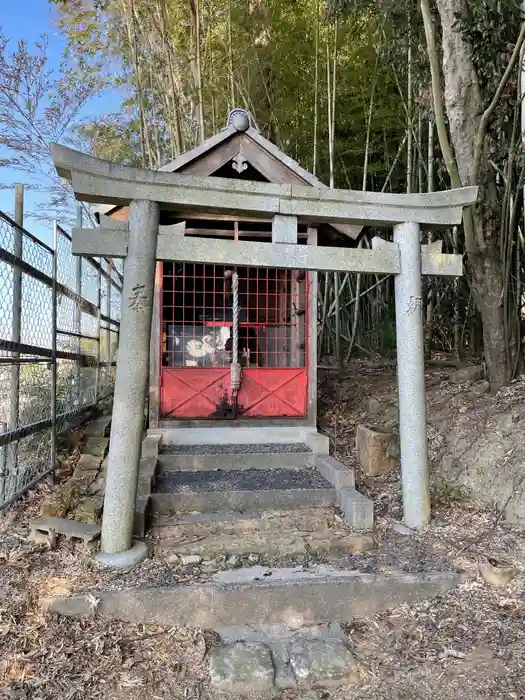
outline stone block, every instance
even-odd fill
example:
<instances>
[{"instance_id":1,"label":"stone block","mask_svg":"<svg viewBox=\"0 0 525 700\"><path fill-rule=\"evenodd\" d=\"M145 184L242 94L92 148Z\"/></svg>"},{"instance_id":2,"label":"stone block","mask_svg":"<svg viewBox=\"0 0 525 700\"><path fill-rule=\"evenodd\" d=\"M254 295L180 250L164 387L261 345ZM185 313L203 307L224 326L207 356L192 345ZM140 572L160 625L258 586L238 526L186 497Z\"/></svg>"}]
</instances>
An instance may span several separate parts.
<instances>
[{"instance_id":1,"label":"stone block","mask_svg":"<svg viewBox=\"0 0 525 700\"><path fill-rule=\"evenodd\" d=\"M317 469L324 477L331 484L337 489L345 487L350 488L354 488L355 484L355 479L354 470L347 467L332 457L327 455L317 455L315 461L315 465Z\"/></svg>"},{"instance_id":2,"label":"stone block","mask_svg":"<svg viewBox=\"0 0 525 700\"><path fill-rule=\"evenodd\" d=\"M450 378L451 382L459 384L464 383L471 381L475 382L484 379L485 374L483 367L479 366L469 366L460 368L451 373Z\"/></svg>"},{"instance_id":3,"label":"stone block","mask_svg":"<svg viewBox=\"0 0 525 700\"><path fill-rule=\"evenodd\" d=\"M145 496L139 496L136 501L134 517L134 536L140 538L144 537L147 529L147 522L149 502L149 495Z\"/></svg>"},{"instance_id":4,"label":"stone block","mask_svg":"<svg viewBox=\"0 0 525 700\"><path fill-rule=\"evenodd\" d=\"M88 454L82 454L76 466L76 471L97 471L101 468L102 459L101 457Z\"/></svg>"},{"instance_id":5,"label":"stone block","mask_svg":"<svg viewBox=\"0 0 525 700\"><path fill-rule=\"evenodd\" d=\"M301 639L297 638L290 648L290 663L298 683L312 685L329 687L351 680L356 671L356 663L353 656L342 640L338 639L329 640L305 638Z\"/></svg>"},{"instance_id":6,"label":"stone block","mask_svg":"<svg viewBox=\"0 0 525 700\"><path fill-rule=\"evenodd\" d=\"M332 507L325 508L305 508L298 511L257 511L253 513L202 513L190 515L180 515L168 524L152 527L152 534L162 539L172 539L180 541L182 537L192 539L198 539L215 535L243 535L253 533L263 534L272 532L281 533L289 533L299 531L306 533L313 533L326 530L334 525L335 515Z\"/></svg>"},{"instance_id":7,"label":"stone block","mask_svg":"<svg viewBox=\"0 0 525 700\"><path fill-rule=\"evenodd\" d=\"M387 473L399 466L399 452L398 437L393 433L378 427L366 426L358 423L356 434L356 448L359 462L365 473L370 476L376 476Z\"/></svg>"},{"instance_id":8,"label":"stone block","mask_svg":"<svg viewBox=\"0 0 525 700\"><path fill-rule=\"evenodd\" d=\"M352 527L361 530L369 530L373 529L374 519L374 507L373 502L354 489L343 488L338 491L338 504L343 512L346 522Z\"/></svg>"},{"instance_id":9,"label":"stone block","mask_svg":"<svg viewBox=\"0 0 525 700\"><path fill-rule=\"evenodd\" d=\"M273 651L274 645L293 641L297 636L314 638L329 639L337 638L346 641L346 635L343 627L340 622L335 621L328 624L324 623L314 624L303 627L293 628L285 624L276 624L255 629L245 625L237 626L219 627L214 629L219 635L221 643L228 644L237 641L244 641L261 642L269 645Z\"/></svg>"},{"instance_id":10,"label":"stone block","mask_svg":"<svg viewBox=\"0 0 525 700\"><path fill-rule=\"evenodd\" d=\"M62 517L67 515L68 508L66 506L62 501L58 500L56 501L51 501L43 504L40 510L40 515L43 517Z\"/></svg>"},{"instance_id":11,"label":"stone block","mask_svg":"<svg viewBox=\"0 0 525 700\"><path fill-rule=\"evenodd\" d=\"M404 603L413 605L425 599L441 595L464 581L466 576L450 571L412 574L394 571L371 574L353 570L345 571L324 566L312 566L306 571L299 568L277 569L258 566L248 569L241 568L215 574L209 583L177 586L132 588L116 590L94 590L69 597L58 597L51 603L51 612L75 617L92 614L91 595L101 600L96 612L106 618L112 618L137 624L215 629L219 627L246 625L255 629L276 624L297 628L329 620L350 620L356 617L364 617L393 609Z\"/></svg>"},{"instance_id":12,"label":"stone block","mask_svg":"<svg viewBox=\"0 0 525 700\"><path fill-rule=\"evenodd\" d=\"M90 455L101 458L101 460L105 457L108 451L109 445L109 439L101 437L89 437L85 444L83 452L87 455Z\"/></svg>"},{"instance_id":13,"label":"stone block","mask_svg":"<svg viewBox=\"0 0 525 700\"><path fill-rule=\"evenodd\" d=\"M65 536L68 539L80 539L86 546L100 535L101 529L99 525L85 523L61 517L41 517L34 520L30 523L31 532L30 537L33 541L40 541L42 536L47 536L53 545L57 534Z\"/></svg>"},{"instance_id":14,"label":"stone block","mask_svg":"<svg viewBox=\"0 0 525 700\"><path fill-rule=\"evenodd\" d=\"M100 468L102 461L102 457L89 454L82 454L79 460L75 469L75 472L93 471L97 472Z\"/></svg>"},{"instance_id":15,"label":"stone block","mask_svg":"<svg viewBox=\"0 0 525 700\"><path fill-rule=\"evenodd\" d=\"M385 426L390 427L395 426L399 424L399 409L397 405L389 405L384 412Z\"/></svg>"},{"instance_id":16,"label":"stone block","mask_svg":"<svg viewBox=\"0 0 525 700\"><path fill-rule=\"evenodd\" d=\"M328 436L322 434L317 432L313 433L307 432L304 437L305 437L305 442L312 451L317 454L322 454L329 455L330 443Z\"/></svg>"},{"instance_id":17,"label":"stone block","mask_svg":"<svg viewBox=\"0 0 525 700\"><path fill-rule=\"evenodd\" d=\"M83 499L76 508L75 515L75 519L85 523L98 523L101 517L103 508L103 498L96 496L84 499Z\"/></svg>"},{"instance_id":18,"label":"stone block","mask_svg":"<svg viewBox=\"0 0 525 700\"><path fill-rule=\"evenodd\" d=\"M274 681L275 687L280 690L295 688L297 684L294 672L290 662L289 645L284 638L277 640L273 640L270 645L275 672Z\"/></svg>"},{"instance_id":19,"label":"stone block","mask_svg":"<svg viewBox=\"0 0 525 700\"><path fill-rule=\"evenodd\" d=\"M107 437L109 434L109 430L111 422L111 416L104 416L89 422L85 429L85 437Z\"/></svg>"},{"instance_id":20,"label":"stone block","mask_svg":"<svg viewBox=\"0 0 525 700\"><path fill-rule=\"evenodd\" d=\"M78 505L81 493L84 493L89 481L88 477L92 472L86 472L83 478L72 477L62 486L55 499L44 504L40 511L40 516L61 517L65 516Z\"/></svg>"},{"instance_id":21,"label":"stone block","mask_svg":"<svg viewBox=\"0 0 525 700\"><path fill-rule=\"evenodd\" d=\"M367 413L373 414L377 414L381 408L381 404L378 398L372 395L373 396L367 396L364 403L364 407Z\"/></svg>"},{"instance_id":22,"label":"stone block","mask_svg":"<svg viewBox=\"0 0 525 700\"><path fill-rule=\"evenodd\" d=\"M178 539L170 539L159 542L155 549L156 552L166 552L182 555L197 555L209 557L213 557L223 554L236 556L241 563L241 557L250 554L282 556L280 557L304 555L306 551L304 539L297 533L259 533L255 532L238 535L212 535L208 537L201 537L194 540L187 538L186 533L182 532Z\"/></svg>"},{"instance_id":23,"label":"stone block","mask_svg":"<svg viewBox=\"0 0 525 700\"><path fill-rule=\"evenodd\" d=\"M88 486L87 492L91 495L95 495L104 496L105 492L105 485L106 481L104 475L100 475Z\"/></svg>"},{"instance_id":24,"label":"stone block","mask_svg":"<svg viewBox=\"0 0 525 700\"><path fill-rule=\"evenodd\" d=\"M270 648L265 644L249 642L237 642L224 646L212 647L209 654L209 670L211 685L218 690L234 693L240 692L245 693L270 691L274 686L274 670Z\"/></svg>"},{"instance_id":25,"label":"stone block","mask_svg":"<svg viewBox=\"0 0 525 700\"><path fill-rule=\"evenodd\" d=\"M353 533L345 535L337 536L331 533L325 535L321 533L316 534L305 538L306 543L312 552L319 555L339 554L348 555L358 555L364 552L372 550L376 547L376 543L372 535Z\"/></svg>"},{"instance_id":26,"label":"stone block","mask_svg":"<svg viewBox=\"0 0 525 700\"><path fill-rule=\"evenodd\" d=\"M154 482L156 477L158 461L156 457L150 458L141 458L139 465L139 480L141 480L145 483L149 482L151 491L151 486Z\"/></svg>"},{"instance_id":27,"label":"stone block","mask_svg":"<svg viewBox=\"0 0 525 700\"><path fill-rule=\"evenodd\" d=\"M148 436L142 441L141 456L142 458L146 458L157 457L159 452L159 448L160 436Z\"/></svg>"}]
</instances>

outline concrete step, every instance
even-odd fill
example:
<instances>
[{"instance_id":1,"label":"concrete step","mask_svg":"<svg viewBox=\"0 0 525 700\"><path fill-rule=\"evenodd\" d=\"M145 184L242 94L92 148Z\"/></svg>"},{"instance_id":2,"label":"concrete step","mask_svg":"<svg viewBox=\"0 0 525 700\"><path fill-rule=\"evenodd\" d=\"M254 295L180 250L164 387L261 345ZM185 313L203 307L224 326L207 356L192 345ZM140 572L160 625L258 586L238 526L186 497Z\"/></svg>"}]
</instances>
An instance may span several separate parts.
<instances>
[{"instance_id":1,"label":"concrete step","mask_svg":"<svg viewBox=\"0 0 525 700\"><path fill-rule=\"evenodd\" d=\"M285 444L295 443L304 444L312 451L321 454L329 454L329 441L328 437L317 432L316 428L306 425L294 425L290 423L283 425L265 425L254 421L248 426L236 426L229 424L218 426L214 421L214 425L187 427L166 427L151 429L147 432L149 436L159 436L164 446L179 445L193 446L206 444L213 445L234 443L238 445L250 445L262 443Z\"/></svg>"},{"instance_id":2,"label":"concrete step","mask_svg":"<svg viewBox=\"0 0 525 700\"><path fill-rule=\"evenodd\" d=\"M253 554L271 558L303 556L309 553L322 556L353 556L373 549L375 545L373 535L354 533L344 529L334 530L327 529L313 533L301 530L278 532L269 531L245 533L241 535L233 534L221 534L192 538L161 539L154 542L155 555L167 556L176 554L181 556L192 555L213 559L221 555L229 556L234 555L245 556Z\"/></svg>"},{"instance_id":3,"label":"concrete step","mask_svg":"<svg viewBox=\"0 0 525 700\"><path fill-rule=\"evenodd\" d=\"M286 470L299 472L304 470L313 469L320 473L329 483L337 489L345 487L354 489L355 483L354 470L347 467L328 455L317 454L310 451L288 451L282 452L278 449L268 449L264 452L260 452L250 449L246 451L228 451L219 449L227 446L193 446L191 450L180 445L174 452L163 452L159 457L160 472L164 474L171 472L195 472L267 470ZM279 448L279 445L268 445L267 448Z\"/></svg>"},{"instance_id":4,"label":"concrete step","mask_svg":"<svg viewBox=\"0 0 525 700\"><path fill-rule=\"evenodd\" d=\"M166 455L230 455L235 454L246 455L250 454L297 453L311 453L312 451L306 444L298 442L288 443L244 443L231 442L227 443L219 443L215 444L211 443L193 444L169 444L161 446L161 452Z\"/></svg>"},{"instance_id":5,"label":"concrete step","mask_svg":"<svg viewBox=\"0 0 525 700\"><path fill-rule=\"evenodd\" d=\"M206 471L221 470L226 471L256 469L264 470L269 469L301 469L314 466L316 455L312 452L283 453L279 452L266 453L209 454L164 454L159 455L160 472L181 471Z\"/></svg>"},{"instance_id":6,"label":"concrete step","mask_svg":"<svg viewBox=\"0 0 525 700\"><path fill-rule=\"evenodd\" d=\"M247 555L254 554L272 557L305 555L308 551L320 555L354 555L375 547L375 541L371 534L352 532L333 506L286 511L265 511L253 513L211 513L174 517L159 516L151 530L152 543L156 555L198 555L204 558L214 558L220 555Z\"/></svg>"},{"instance_id":7,"label":"concrete step","mask_svg":"<svg viewBox=\"0 0 525 700\"><path fill-rule=\"evenodd\" d=\"M309 508L319 508L339 505L349 525L356 529L368 530L373 528L373 504L355 490L354 471L328 455L316 453L302 443L247 443L243 445L227 443L196 444L192 445L176 444L165 446L159 458L160 473L150 500L153 517L161 515L250 513L264 511L286 511ZM298 523L289 529L307 531ZM218 529L214 534L229 534Z\"/></svg>"},{"instance_id":8,"label":"concrete step","mask_svg":"<svg viewBox=\"0 0 525 700\"><path fill-rule=\"evenodd\" d=\"M216 471L196 472L168 472L160 476L155 486L155 492L150 495L152 514L173 515L183 513L252 512L258 510L286 510L298 508L335 505L337 501L337 493L335 488L314 470L297 471L281 469L268 471L252 470L225 472Z\"/></svg>"},{"instance_id":9,"label":"concrete step","mask_svg":"<svg viewBox=\"0 0 525 700\"><path fill-rule=\"evenodd\" d=\"M243 535L253 533L286 532L301 531L311 533L322 531L335 527L341 520L336 514L336 510L332 507L319 507L317 508L304 508L299 511L290 510L280 511L272 510L241 513L230 512L216 513L206 513L176 517L170 516L159 516L155 519L150 532L154 540L173 539L171 540L193 539L218 535Z\"/></svg>"},{"instance_id":10,"label":"concrete step","mask_svg":"<svg viewBox=\"0 0 525 700\"><path fill-rule=\"evenodd\" d=\"M462 575L452 571L415 573L393 572L369 573L336 569L325 566L273 569L258 566L215 574L208 583L191 585L143 587L104 591L92 590L77 595L56 598L48 602L50 612L74 617L93 616L93 600L97 600L96 614L137 624L214 629L239 625L248 626L256 630L272 624L298 628L303 625L326 623L334 620L349 621L395 608L404 603L412 605L424 599L437 596L456 586L465 579Z\"/></svg>"}]
</instances>

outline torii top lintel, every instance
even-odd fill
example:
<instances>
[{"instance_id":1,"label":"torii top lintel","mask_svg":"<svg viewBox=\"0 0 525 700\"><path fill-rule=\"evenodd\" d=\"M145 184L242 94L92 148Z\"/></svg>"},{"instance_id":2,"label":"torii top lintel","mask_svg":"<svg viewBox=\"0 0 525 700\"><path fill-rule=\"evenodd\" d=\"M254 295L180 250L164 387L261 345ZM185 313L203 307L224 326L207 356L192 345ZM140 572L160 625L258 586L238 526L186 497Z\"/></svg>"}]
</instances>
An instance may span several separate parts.
<instances>
[{"instance_id":1,"label":"torii top lintel","mask_svg":"<svg viewBox=\"0 0 525 700\"><path fill-rule=\"evenodd\" d=\"M58 174L71 182L77 199L85 202L127 205L133 200L149 200L158 202L162 209L175 209L179 211L204 211L210 213L272 217L277 214L296 216L302 221L316 223L349 223L363 225L389 226L410 221L433 227L453 226L461 223L463 208L476 202L478 187L468 187L427 194L400 194L367 192L339 189L327 189L298 185L265 183L233 179L185 175L124 166L91 156L57 144L51 144L52 156Z\"/></svg>"}]
</instances>

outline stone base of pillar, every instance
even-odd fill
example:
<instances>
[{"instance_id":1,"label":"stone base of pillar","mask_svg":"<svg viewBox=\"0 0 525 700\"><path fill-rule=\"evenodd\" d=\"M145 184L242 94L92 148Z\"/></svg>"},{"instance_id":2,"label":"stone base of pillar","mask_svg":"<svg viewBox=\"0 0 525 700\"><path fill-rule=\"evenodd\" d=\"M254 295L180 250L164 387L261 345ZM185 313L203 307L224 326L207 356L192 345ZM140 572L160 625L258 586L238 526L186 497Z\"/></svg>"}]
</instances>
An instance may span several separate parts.
<instances>
[{"instance_id":1,"label":"stone base of pillar","mask_svg":"<svg viewBox=\"0 0 525 700\"><path fill-rule=\"evenodd\" d=\"M125 569L131 569L144 561L148 557L149 549L146 543L136 540L131 549L117 554L112 554L101 552L97 553L94 557L95 562L104 568Z\"/></svg>"}]
</instances>

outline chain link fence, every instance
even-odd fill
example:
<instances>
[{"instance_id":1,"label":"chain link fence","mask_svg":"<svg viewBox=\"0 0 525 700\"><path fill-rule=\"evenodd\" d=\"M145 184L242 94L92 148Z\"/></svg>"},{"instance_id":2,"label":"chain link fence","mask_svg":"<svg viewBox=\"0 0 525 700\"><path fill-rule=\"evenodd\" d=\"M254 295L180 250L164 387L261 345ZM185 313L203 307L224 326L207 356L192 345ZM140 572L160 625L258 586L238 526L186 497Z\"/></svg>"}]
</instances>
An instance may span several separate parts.
<instances>
[{"instance_id":1,"label":"chain link fence","mask_svg":"<svg viewBox=\"0 0 525 700\"><path fill-rule=\"evenodd\" d=\"M56 467L57 437L81 415L112 394L118 344L122 274L120 261L73 256L70 235L58 225L54 225L52 247L39 240L0 211L0 511L5 508Z\"/></svg>"}]
</instances>

